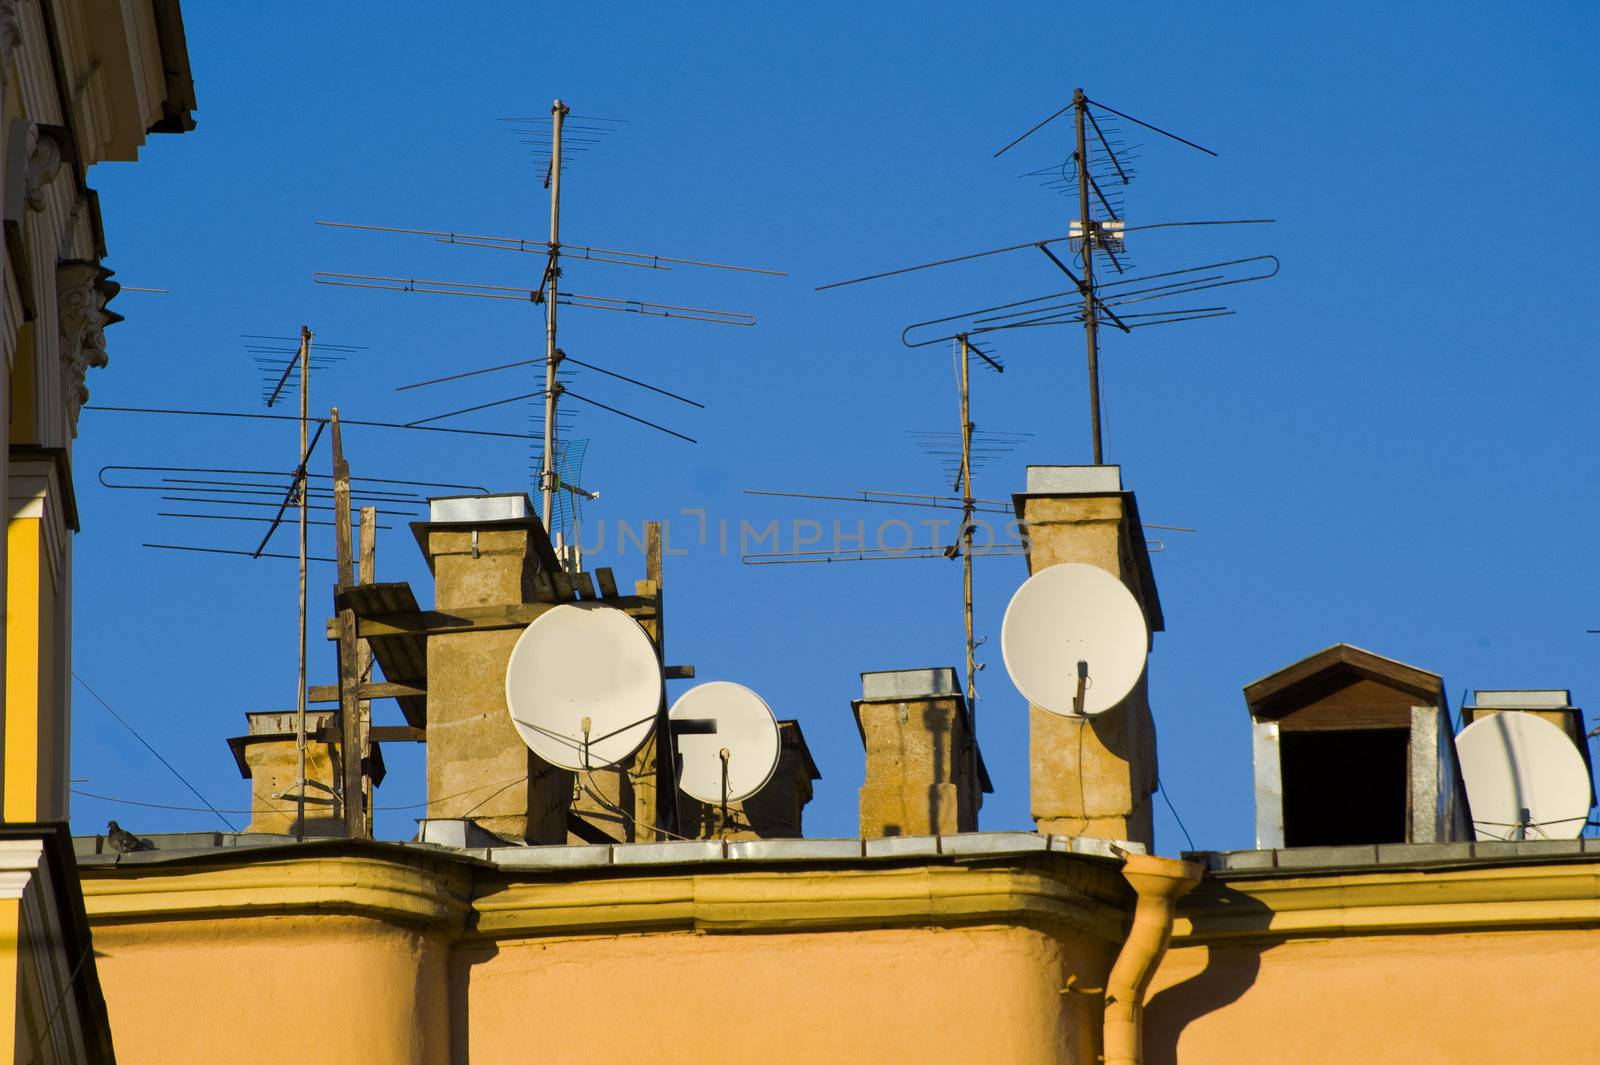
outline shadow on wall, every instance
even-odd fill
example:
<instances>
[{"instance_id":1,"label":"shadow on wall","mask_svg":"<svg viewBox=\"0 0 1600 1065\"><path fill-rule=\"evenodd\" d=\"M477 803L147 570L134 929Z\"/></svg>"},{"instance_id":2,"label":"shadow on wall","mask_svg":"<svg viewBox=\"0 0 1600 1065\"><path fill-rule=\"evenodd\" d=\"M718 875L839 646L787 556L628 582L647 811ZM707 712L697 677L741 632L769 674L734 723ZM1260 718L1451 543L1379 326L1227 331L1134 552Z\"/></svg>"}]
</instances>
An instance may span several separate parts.
<instances>
[{"instance_id":1,"label":"shadow on wall","mask_svg":"<svg viewBox=\"0 0 1600 1065\"><path fill-rule=\"evenodd\" d=\"M1262 954L1283 942L1285 937L1268 934L1272 910L1250 896L1213 882L1201 884L1180 906L1180 914L1193 918L1195 936L1203 940L1227 934L1228 939L1207 943L1207 961L1202 971L1156 993L1147 1001L1144 1018L1144 1053L1146 1065L1179 1065L1178 1044L1185 1028L1191 1023L1238 1000L1254 984L1261 967Z\"/></svg>"},{"instance_id":2,"label":"shadow on wall","mask_svg":"<svg viewBox=\"0 0 1600 1065\"><path fill-rule=\"evenodd\" d=\"M940 785L946 783L944 772L946 761L945 741L951 730L946 727L946 714L940 709L930 707L924 714L924 724L930 738L933 774L929 791L929 834L940 833L941 795Z\"/></svg>"},{"instance_id":3,"label":"shadow on wall","mask_svg":"<svg viewBox=\"0 0 1600 1065\"><path fill-rule=\"evenodd\" d=\"M476 970L494 959L499 953L499 947L492 942L465 948L458 945L450 954L449 984L450 1006L450 1065L471 1065L470 1039L471 1035L470 1025L471 1021L470 985Z\"/></svg>"}]
</instances>

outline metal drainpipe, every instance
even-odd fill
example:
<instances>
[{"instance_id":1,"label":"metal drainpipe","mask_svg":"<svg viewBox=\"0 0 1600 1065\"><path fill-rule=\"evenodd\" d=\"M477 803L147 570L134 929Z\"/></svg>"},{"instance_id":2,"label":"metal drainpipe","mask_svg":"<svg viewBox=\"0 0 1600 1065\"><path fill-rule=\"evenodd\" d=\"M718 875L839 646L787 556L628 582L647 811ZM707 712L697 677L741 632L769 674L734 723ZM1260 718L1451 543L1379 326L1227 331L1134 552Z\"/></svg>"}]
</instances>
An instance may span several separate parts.
<instances>
[{"instance_id":1,"label":"metal drainpipe","mask_svg":"<svg viewBox=\"0 0 1600 1065\"><path fill-rule=\"evenodd\" d=\"M1138 895L1132 926L1107 980L1103 1026L1103 1062L1107 1065L1143 1065L1143 1024L1144 996L1170 941L1177 901L1200 881L1204 868L1197 863L1137 854L1126 854L1122 873Z\"/></svg>"}]
</instances>

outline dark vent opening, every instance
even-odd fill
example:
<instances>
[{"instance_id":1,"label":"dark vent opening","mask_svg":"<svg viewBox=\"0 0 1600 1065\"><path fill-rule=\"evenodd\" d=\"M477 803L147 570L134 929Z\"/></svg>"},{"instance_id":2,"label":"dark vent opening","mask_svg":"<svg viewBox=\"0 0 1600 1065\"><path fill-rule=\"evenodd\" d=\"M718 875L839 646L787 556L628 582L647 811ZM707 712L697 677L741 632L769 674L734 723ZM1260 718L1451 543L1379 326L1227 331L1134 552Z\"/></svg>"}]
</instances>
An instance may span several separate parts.
<instances>
[{"instance_id":1,"label":"dark vent opening","mask_svg":"<svg viewBox=\"0 0 1600 1065\"><path fill-rule=\"evenodd\" d=\"M1290 847L1396 843L1406 840L1408 811L1408 763L1409 729L1379 729L1324 731L1284 731L1280 736L1285 844Z\"/></svg>"}]
</instances>

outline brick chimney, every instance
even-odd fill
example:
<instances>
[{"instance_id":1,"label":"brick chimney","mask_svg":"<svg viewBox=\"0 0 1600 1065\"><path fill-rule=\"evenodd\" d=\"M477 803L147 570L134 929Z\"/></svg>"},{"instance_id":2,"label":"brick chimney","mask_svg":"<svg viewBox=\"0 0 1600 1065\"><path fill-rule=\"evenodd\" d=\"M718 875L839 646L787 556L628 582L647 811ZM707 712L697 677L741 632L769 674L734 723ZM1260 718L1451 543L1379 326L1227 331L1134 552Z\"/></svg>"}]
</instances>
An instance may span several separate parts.
<instances>
[{"instance_id":1,"label":"brick chimney","mask_svg":"<svg viewBox=\"0 0 1600 1065\"><path fill-rule=\"evenodd\" d=\"M992 790L971 732L967 704L952 667L862 673L863 698L851 703L866 752L865 784L860 792L860 832L864 838L907 835L939 835L976 831L982 794Z\"/></svg>"},{"instance_id":2,"label":"brick chimney","mask_svg":"<svg viewBox=\"0 0 1600 1065\"><path fill-rule=\"evenodd\" d=\"M1030 706L1031 806L1037 829L1042 833L1124 840L1153 846L1151 798L1157 783L1156 738L1144 677L1121 704L1095 717L1067 718ZM1030 574L1060 563L1076 562L1094 565L1121 579L1141 605L1152 633L1163 630L1162 615L1134 494L1123 490L1118 466L1029 466L1025 492L1012 497L1027 543Z\"/></svg>"},{"instance_id":3,"label":"brick chimney","mask_svg":"<svg viewBox=\"0 0 1600 1065\"><path fill-rule=\"evenodd\" d=\"M295 711L246 713L248 734L227 740L242 777L251 781L251 819L244 832L296 835L297 804L294 796L299 770ZM338 714L332 711L319 711L306 713L307 745L306 774L308 778L305 831L307 837L344 837L343 812L333 790L341 780ZM375 789L386 774L379 744L372 744L372 784Z\"/></svg>"},{"instance_id":4,"label":"brick chimney","mask_svg":"<svg viewBox=\"0 0 1600 1065\"><path fill-rule=\"evenodd\" d=\"M469 819L496 836L518 842L563 844L567 839L567 809L571 799L571 776L536 757L521 740L510 721L504 695L505 669L521 629L493 629L434 635L427 640L428 713L426 755L429 821ZM526 494L433 498L429 520L411 526L434 574L436 610L514 605L534 601L539 577L560 569L547 535Z\"/></svg>"}]
</instances>

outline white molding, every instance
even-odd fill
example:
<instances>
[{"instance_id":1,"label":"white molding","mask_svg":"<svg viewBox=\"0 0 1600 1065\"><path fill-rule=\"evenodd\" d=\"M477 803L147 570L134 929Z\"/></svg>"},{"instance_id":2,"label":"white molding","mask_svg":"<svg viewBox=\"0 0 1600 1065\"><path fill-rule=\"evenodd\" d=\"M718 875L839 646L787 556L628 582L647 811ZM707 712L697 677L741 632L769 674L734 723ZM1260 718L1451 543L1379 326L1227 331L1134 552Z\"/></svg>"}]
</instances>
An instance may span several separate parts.
<instances>
[{"instance_id":1,"label":"white molding","mask_svg":"<svg viewBox=\"0 0 1600 1065\"><path fill-rule=\"evenodd\" d=\"M8 521L20 518L35 518L41 520L44 545L43 549L52 582L59 590L62 583L68 534L63 510L60 500L63 488L59 481L57 463L49 458L13 458L9 462L7 476L9 499Z\"/></svg>"},{"instance_id":2,"label":"white molding","mask_svg":"<svg viewBox=\"0 0 1600 1065\"><path fill-rule=\"evenodd\" d=\"M45 864L45 846L43 840L15 839L11 840L0 840L0 898L22 899L29 885L41 874Z\"/></svg>"}]
</instances>

